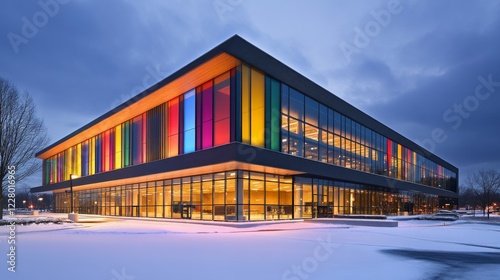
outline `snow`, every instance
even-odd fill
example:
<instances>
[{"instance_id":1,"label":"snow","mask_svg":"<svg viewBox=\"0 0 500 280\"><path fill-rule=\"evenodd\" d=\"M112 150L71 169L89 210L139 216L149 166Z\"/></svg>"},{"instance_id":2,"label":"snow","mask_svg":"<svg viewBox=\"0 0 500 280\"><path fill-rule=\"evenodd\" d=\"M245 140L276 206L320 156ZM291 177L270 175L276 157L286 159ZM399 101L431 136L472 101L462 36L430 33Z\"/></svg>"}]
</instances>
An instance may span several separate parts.
<instances>
[{"instance_id":1,"label":"snow","mask_svg":"<svg viewBox=\"0 0 500 280\"><path fill-rule=\"evenodd\" d=\"M16 273L9 272L7 262L2 260L0 267L0 279L104 279L108 280L177 279L349 279L497 279L500 272L500 224L475 222L460 220L453 222L420 220L399 221L398 228L384 228L297 222L275 223L257 223L249 227L228 227L217 223L197 224L129 219L106 219L102 220L84 220L80 223L18 225L16 237ZM3 225L0 229L0 252L7 261L9 229Z\"/></svg>"}]
</instances>

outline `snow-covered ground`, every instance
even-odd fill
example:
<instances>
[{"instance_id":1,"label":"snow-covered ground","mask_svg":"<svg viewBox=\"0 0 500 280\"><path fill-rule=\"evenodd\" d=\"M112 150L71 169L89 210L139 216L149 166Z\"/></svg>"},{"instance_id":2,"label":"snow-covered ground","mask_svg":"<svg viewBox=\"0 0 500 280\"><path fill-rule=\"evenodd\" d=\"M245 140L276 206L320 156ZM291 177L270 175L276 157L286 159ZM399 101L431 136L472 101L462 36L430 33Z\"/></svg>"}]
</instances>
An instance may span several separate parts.
<instances>
[{"instance_id":1,"label":"snow-covered ground","mask_svg":"<svg viewBox=\"0 0 500 280\"><path fill-rule=\"evenodd\" d=\"M136 220L112 220L96 220L91 223L37 224L16 227L16 273L8 271L8 226L0 227L0 253L3 257L0 266L0 279L104 279L108 280L177 279L253 279L288 279L292 280L313 279L499 279L500 271L500 224L472 222L461 220L455 222L429 221L399 221L399 228L383 228L335 225L302 222L269 224L263 223L250 227L240 228L221 226L216 223L208 225Z\"/></svg>"}]
</instances>

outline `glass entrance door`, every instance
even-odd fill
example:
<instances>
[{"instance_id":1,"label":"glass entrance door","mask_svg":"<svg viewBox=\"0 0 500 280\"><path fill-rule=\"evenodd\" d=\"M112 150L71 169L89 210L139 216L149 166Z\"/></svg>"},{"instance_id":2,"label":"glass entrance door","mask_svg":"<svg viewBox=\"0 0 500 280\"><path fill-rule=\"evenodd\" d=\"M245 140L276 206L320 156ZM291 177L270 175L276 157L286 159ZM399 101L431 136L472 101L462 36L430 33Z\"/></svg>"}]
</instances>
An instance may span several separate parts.
<instances>
[{"instance_id":1,"label":"glass entrance door","mask_svg":"<svg viewBox=\"0 0 500 280\"><path fill-rule=\"evenodd\" d=\"M181 218L184 219L191 219L191 207L192 209L191 205L187 204L182 204Z\"/></svg>"}]
</instances>

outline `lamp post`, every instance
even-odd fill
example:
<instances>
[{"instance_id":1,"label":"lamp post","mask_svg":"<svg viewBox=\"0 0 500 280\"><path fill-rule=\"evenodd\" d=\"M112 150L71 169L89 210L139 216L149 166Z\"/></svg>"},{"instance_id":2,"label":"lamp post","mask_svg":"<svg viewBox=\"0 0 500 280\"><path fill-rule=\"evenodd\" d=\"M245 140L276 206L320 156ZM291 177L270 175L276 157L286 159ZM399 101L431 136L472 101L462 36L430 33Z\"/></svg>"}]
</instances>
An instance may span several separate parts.
<instances>
[{"instance_id":1,"label":"lamp post","mask_svg":"<svg viewBox=\"0 0 500 280\"><path fill-rule=\"evenodd\" d=\"M40 200L39 206L40 204L40 210L42 210L43 204L43 197L39 197L38 200L39 202Z\"/></svg>"},{"instance_id":2,"label":"lamp post","mask_svg":"<svg viewBox=\"0 0 500 280\"><path fill-rule=\"evenodd\" d=\"M74 213L73 202L73 181L71 181L75 178L78 178L78 176L73 174L70 174L70 212L73 213Z\"/></svg>"}]
</instances>

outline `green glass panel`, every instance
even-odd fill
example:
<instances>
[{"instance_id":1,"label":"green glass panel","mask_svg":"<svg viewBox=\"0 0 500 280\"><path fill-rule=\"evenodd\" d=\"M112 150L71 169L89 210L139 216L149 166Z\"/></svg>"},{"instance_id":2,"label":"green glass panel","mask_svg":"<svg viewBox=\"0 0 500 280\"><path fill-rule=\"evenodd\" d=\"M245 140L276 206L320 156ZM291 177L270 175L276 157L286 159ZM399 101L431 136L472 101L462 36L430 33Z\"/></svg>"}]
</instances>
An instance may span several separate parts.
<instances>
[{"instance_id":1,"label":"green glass panel","mask_svg":"<svg viewBox=\"0 0 500 280\"><path fill-rule=\"evenodd\" d=\"M280 150L280 119L281 121L280 114L280 83L275 80L271 80L271 113L270 133L271 135L271 149L278 151Z\"/></svg>"}]
</instances>

